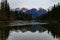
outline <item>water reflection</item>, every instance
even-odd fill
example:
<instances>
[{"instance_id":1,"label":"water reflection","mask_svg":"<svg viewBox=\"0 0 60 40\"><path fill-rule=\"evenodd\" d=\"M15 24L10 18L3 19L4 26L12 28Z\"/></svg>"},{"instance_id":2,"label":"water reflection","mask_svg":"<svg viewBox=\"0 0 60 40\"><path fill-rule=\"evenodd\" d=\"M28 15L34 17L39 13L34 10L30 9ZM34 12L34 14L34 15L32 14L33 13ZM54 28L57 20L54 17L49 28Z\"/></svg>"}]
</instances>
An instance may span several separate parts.
<instances>
[{"instance_id":1,"label":"water reflection","mask_svg":"<svg viewBox=\"0 0 60 40\"><path fill-rule=\"evenodd\" d=\"M11 30L15 30L13 31L19 32L16 30L19 30L24 33L25 32L29 31L34 32L39 31L40 32L44 32L46 29L39 25L25 25L23 26L8 26L0 27L0 40L6 40L7 37L8 39L9 31Z\"/></svg>"},{"instance_id":2,"label":"water reflection","mask_svg":"<svg viewBox=\"0 0 60 40\"><path fill-rule=\"evenodd\" d=\"M60 38L60 24L49 24L47 25L43 25L43 27L47 28L49 32L51 32L53 36L53 37Z\"/></svg>"},{"instance_id":3,"label":"water reflection","mask_svg":"<svg viewBox=\"0 0 60 40\"><path fill-rule=\"evenodd\" d=\"M49 32L47 31L46 31L42 33L37 32L39 31L33 32L28 31L23 33L24 32L18 31L19 32L14 31L10 31L10 34L8 40L56 40L58 39L54 39L52 35L47 33Z\"/></svg>"},{"instance_id":4,"label":"water reflection","mask_svg":"<svg viewBox=\"0 0 60 40\"><path fill-rule=\"evenodd\" d=\"M52 26L44 25L25 25L23 26L12 26L8 27L10 26L3 27L1 28L0 26L0 40L7 40L5 39L10 40L58 40L59 38L58 39L59 35L58 37L59 34L55 36L56 32L57 31L54 31L54 28L50 27ZM53 29L53 30L52 30L52 29Z\"/></svg>"},{"instance_id":5,"label":"water reflection","mask_svg":"<svg viewBox=\"0 0 60 40\"><path fill-rule=\"evenodd\" d=\"M10 30L20 30L22 32L28 32L26 31L36 32L37 31L42 32L46 31L46 29L40 25L26 25L22 26L14 26L16 27Z\"/></svg>"}]
</instances>

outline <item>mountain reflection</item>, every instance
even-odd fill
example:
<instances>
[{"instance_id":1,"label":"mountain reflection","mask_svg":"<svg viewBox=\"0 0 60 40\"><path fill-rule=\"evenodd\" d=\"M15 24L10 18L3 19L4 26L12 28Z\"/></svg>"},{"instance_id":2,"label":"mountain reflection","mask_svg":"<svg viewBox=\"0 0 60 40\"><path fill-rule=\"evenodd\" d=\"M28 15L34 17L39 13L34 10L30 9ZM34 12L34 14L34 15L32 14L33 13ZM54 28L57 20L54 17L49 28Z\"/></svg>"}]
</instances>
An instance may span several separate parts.
<instances>
[{"instance_id":1,"label":"mountain reflection","mask_svg":"<svg viewBox=\"0 0 60 40\"><path fill-rule=\"evenodd\" d=\"M42 37L44 35L44 36L47 36L50 35L49 37L52 37L53 36L55 38L56 37L56 38L59 38L60 37L59 35L60 35L59 33L60 33L56 28L53 28L53 25L34 25L33 23L32 25L24 25L24 26L6 26L6 27L2 27L0 28L0 40L6 40L7 38L9 38L10 35L10 31L12 31L12 34L14 30L15 32L19 33L19 31L22 33L22 34L19 35L23 35L24 34L26 36L25 33L29 33L31 36L30 37L34 34L30 34L30 33L36 33L37 32L38 34L35 34L38 35L38 36L41 35L42 32ZM52 40L52 39L47 37L48 38L48 40ZM46 35L44 33L46 33ZM54 38L53 40L55 40ZM56 24L55 27L56 27ZM36 37L39 38L39 37ZM49 33L51 33L49 34ZM19 30L19 31L18 31ZM56 31L55 30L56 30ZM38 32L37 31L38 31ZM35 35L34 35L35 36ZM39 39L40 40L40 39Z\"/></svg>"},{"instance_id":2,"label":"mountain reflection","mask_svg":"<svg viewBox=\"0 0 60 40\"><path fill-rule=\"evenodd\" d=\"M15 26L15 28L13 28L14 30L20 30L21 32L31 31L31 32L36 32L36 31L43 32L46 31L46 29L40 25L24 25L24 26ZM17 27L17 28L16 28Z\"/></svg>"},{"instance_id":3,"label":"mountain reflection","mask_svg":"<svg viewBox=\"0 0 60 40\"><path fill-rule=\"evenodd\" d=\"M29 31L32 32L37 32L35 31L43 32L47 30L40 25L25 25L23 26L8 26L0 28L0 39L2 40L6 40L6 38L8 38L9 33L10 29L12 32L12 30L16 31L19 30L24 33L25 32Z\"/></svg>"}]
</instances>

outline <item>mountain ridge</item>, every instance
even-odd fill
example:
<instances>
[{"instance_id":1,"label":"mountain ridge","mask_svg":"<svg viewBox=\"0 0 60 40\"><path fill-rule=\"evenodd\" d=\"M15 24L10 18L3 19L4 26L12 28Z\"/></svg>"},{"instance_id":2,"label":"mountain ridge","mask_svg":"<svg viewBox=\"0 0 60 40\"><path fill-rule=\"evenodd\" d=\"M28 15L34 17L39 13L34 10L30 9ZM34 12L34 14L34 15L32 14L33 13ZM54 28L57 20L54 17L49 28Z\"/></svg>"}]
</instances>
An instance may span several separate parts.
<instances>
[{"instance_id":1,"label":"mountain ridge","mask_svg":"<svg viewBox=\"0 0 60 40\"><path fill-rule=\"evenodd\" d=\"M30 9L24 8L21 9L17 8L14 10L20 12L20 11L25 13L28 14L32 14L32 18L35 18L44 14L48 12L48 11L42 8L38 8L40 9L38 10L35 8Z\"/></svg>"}]
</instances>

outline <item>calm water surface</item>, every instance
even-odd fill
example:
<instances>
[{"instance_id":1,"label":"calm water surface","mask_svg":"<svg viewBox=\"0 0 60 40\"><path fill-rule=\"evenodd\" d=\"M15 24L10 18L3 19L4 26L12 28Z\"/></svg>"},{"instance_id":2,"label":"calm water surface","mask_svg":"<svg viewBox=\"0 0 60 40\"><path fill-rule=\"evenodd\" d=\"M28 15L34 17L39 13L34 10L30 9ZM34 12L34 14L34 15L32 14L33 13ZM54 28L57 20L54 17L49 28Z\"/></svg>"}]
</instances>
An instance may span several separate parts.
<instances>
[{"instance_id":1,"label":"calm water surface","mask_svg":"<svg viewBox=\"0 0 60 40\"><path fill-rule=\"evenodd\" d=\"M25 25L23 26L12 26L4 28L5 29L0 28L0 40L60 40L60 37L58 35L54 35L57 33L54 33L54 29L53 31L49 31L49 26L47 30L46 26L40 25ZM52 29L52 28L51 27L51 29Z\"/></svg>"},{"instance_id":2,"label":"calm water surface","mask_svg":"<svg viewBox=\"0 0 60 40\"><path fill-rule=\"evenodd\" d=\"M9 33L8 40L60 40L59 38L56 38L56 36L54 37L51 32L50 32L45 28L41 26L43 25L32 25L28 26L24 26L20 28L17 28L17 30L13 30L15 29L9 31Z\"/></svg>"},{"instance_id":3,"label":"calm water surface","mask_svg":"<svg viewBox=\"0 0 60 40\"><path fill-rule=\"evenodd\" d=\"M33 32L28 31L23 33L21 31L15 32L17 31L10 31L10 33L8 39L9 40L58 40L58 39L53 37L50 32L48 35L48 31L43 32L41 33L37 31L33 33Z\"/></svg>"}]
</instances>

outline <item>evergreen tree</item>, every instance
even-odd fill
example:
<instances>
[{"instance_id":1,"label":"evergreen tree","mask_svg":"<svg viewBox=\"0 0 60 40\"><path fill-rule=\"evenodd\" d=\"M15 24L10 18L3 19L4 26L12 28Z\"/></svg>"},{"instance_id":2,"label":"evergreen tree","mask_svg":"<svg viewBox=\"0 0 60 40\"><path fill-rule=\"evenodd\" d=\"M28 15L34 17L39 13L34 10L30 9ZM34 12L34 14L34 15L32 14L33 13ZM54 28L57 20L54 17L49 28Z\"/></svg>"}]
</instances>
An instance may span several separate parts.
<instances>
[{"instance_id":1,"label":"evergreen tree","mask_svg":"<svg viewBox=\"0 0 60 40\"><path fill-rule=\"evenodd\" d=\"M10 10L9 3L8 5L7 0L3 2L1 2L1 8L0 19L3 20L9 20Z\"/></svg>"}]
</instances>

